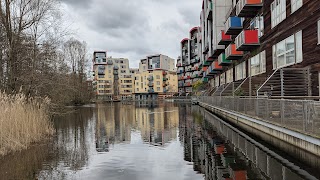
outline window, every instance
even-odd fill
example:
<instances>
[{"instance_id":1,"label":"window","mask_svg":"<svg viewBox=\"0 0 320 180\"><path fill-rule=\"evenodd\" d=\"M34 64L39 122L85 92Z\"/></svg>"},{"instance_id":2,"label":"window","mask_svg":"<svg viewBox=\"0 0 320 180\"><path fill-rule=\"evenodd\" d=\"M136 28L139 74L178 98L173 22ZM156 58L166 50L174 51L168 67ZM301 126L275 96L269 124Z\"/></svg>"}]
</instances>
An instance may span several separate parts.
<instances>
[{"instance_id":1,"label":"window","mask_svg":"<svg viewBox=\"0 0 320 180\"><path fill-rule=\"evenodd\" d=\"M158 84L156 85L160 85L160 82L159 81L155 82Z\"/></svg>"},{"instance_id":2,"label":"window","mask_svg":"<svg viewBox=\"0 0 320 180\"><path fill-rule=\"evenodd\" d=\"M293 13L302 6L303 2L303 0L291 0L291 13Z\"/></svg>"},{"instance_id":3,"label":"window","mask_svg":"<svg viewBox=\"0 0 320 180\"><path fill-rule=\"evenodd\" d=\"M104 78L106 76L104 75L98 75L98 78Z\"/></svg>"},{"instance_id":4,"label":"window","mask_svg":"<svg viewBox=\"0 0 320 180\"><path fill-rule=\"evenodd\" d=\"M273 57L273 69L279 68L291 65L302 62L303 58L302 51L302 31L300 31L293 35L292 35L284 40L283 40L272 47Z\"/></svg>"},{"instance_id":5,"label":"window","mask_svg":"<svg viewBox=\"0 0 320 180\"><path fill-rule=\"evenodd\" d=\"M246 62L242 62L242 63L236 66L236 81L241 80L245 78L246 78Z\"/></svg>"},{"instance_id":6,"label":"window","mask_svg":"<svg viewBox=\"0 0 320 180\"><path fill-rule=\"evenodd\" d=\"M160 75L156 75L156 79L160 79Z\"/></svg>"},{"instance_id":7,"label":"window","mask_svg":"<svg viewBox=\"0 0 320 180\"><path fill-rule=\"evenodd\" d=\"M139 91L139 88L135 89L138 91Z\"/></svg>"},{"instance_id":8,"label":"window","mask_svg":"<svg viewBox=\"0 0 320 180\"><path fill-rule=\"evenodd\" d=\"M274 0L273 4L272 2L271 5L271 26L272 28L279 24L281 22L286 18L286 0Z\"/></svg>"},{"instance_id":9,"label":"window","mask_svg":"<svg viewBox=\"0 0 320 180\"><path fill-rule=\"evenodd\" d=\"M262 52L258 54L250 59L250 75L253 76L263 73L267 72L266 71L266 55L265 51L262 51Z\"/></svg>"},{"instance_id":10,"label":"window","mask_svg":"<svg viewBox=\"0 0 320 180\"><path fill-rule=\"evenodd\" d=\"M317 32L318 34L318 46L320 43L320 20L318 20L318 28L317 26L318 30Z\"/></svg>"},{"instance_id":11,"label":"window","mask_svg":"<svg viewBox=\"0 0 320 180\"><path fill-rule=\"evenodd\" d=\"M219 85L219 76L217 76L215 77L215 81L214 84L215 82L215 87L218 87Z\"/></svg>"},{"instance_id":12,"label":"window","mask_svg":"<svg viewBox=\"0 0 320 180\"><path fill-rule=\"evenodd\" d=\"M160 91L160 87L157 87L157 91Z\"/></svg>"},{"instance_id":13,"label":"window","mask_svg":"<svg viewBox=\"0 0 320 180\"><path fill-rule=\"evenodd\" d=\"M233 82L233 69L231 69L227 71L226 74L226 83L230 83Z\"/></svg>"},{"instance_id":14,"label":"window","mask_svg":"<svg viewBox=\"0 0 320 180\"><path fill-rule=\"evenodd\" d=\"M263 36L264 32L264 18L262 14L261 14L257 16L253 19L252 20L250 23L250 29L257 29L258 31L258 35L259 37Z\"/></svg>"},{"instance_id":15,"label":"window","mask_svg":"<svg viewBox=\"0 0 320 180\"><path fill-rule=\"evenodd\" d=\"M220 85L224 85L225 83L225 73L224 73L220 75Z\"/></svg>"}]
</instances>

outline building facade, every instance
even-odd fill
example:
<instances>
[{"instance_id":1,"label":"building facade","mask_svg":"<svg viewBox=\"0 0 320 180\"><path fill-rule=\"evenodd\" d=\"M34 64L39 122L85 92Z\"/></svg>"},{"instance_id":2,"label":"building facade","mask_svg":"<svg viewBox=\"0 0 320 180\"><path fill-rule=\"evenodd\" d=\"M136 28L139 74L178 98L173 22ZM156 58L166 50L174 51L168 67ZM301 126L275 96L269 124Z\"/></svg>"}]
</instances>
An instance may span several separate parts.
<instances>
[{"instance_id":1,"label":"building facade","mask_svg":"<svg viewBox=\"0 0 320 180\"><path fill-rule=\"evenodd\" d=\"M96 51L98 52L94 52L93 62L94 80L94 88L97 99L106 100L111 100L114 96L118 96L122 99L126 99L131 98L134 91L134 72L129 69L129 60L125 58L117 58L107 57L107 52Z\"/></svg>"},{"instance_id":2,"label":"building facade","mask_svg":"<svg viewBox=\"0 0 320 180\"><path fill-rule=\"evenodd\" d=\"M206 95L221 96L315 96L319 96L319 87L320 65L318 59L318 55L320 55L320 48L319 44L320 38L320 1L306 0L203 0L200 18L201 48L200 60L199 67L202 67L199 73L203 76L202 81L210 84L211 88L206 93ZM178 73L189 66L182 64L183 57L181 61L182 66L178 67Z\"/></svg>"},{"instance_id":3,"label":"building facade","mask_svg":"<svg viewBox=\"0 0 320 180\"><path fill-rule=\"evenodd\" d=\"M156 99L172 95L178 92L178 83L175 65L175 60L167 56L161 54L157 55L149 56L145 59L141 60L137 69L129 68L129 60L124 58L117 58L107 57L107 52L99 51L95 51L93 59L93 68L94 80L92 83L93 88L97 99L102 100L113 100L117 98L124 100L137 98L138 100L151 99Z\"/></svg>"},{"instance_id":4,"label":"building facade","mask_svg":"<svg viewBox=\"0 0 320 180\"><path fill-rule=\"evenodd\" d=\"M142 59L139 64L139 71L135 75L135 99L140 100L154 99L162 98L166 96L170 96L178 92L178 79L175 66L175 60L167 56L159 54L160 55L155 55L149 56L145 59Z\"/></svg>"}]
</instances>

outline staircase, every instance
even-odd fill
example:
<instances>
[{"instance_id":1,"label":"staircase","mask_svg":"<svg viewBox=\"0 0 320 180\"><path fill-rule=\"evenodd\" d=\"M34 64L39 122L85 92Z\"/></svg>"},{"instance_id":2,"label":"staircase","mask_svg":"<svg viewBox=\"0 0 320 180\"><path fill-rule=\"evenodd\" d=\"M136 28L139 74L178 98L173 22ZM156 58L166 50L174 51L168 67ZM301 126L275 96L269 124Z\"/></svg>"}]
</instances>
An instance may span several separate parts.
<instances>
[{"instance_id":1,"label":"staircase","mask_svg":"<svg viewBox=\"0 0 320 180\"><path fill-rule=\"evenodd\" d=\"M242 85L245 80L240 80L238 81L229 83L223 90L220 94L222 96L233 96L235 95L235 91L237 90L240 85Z\"/></svg>"},{"instance_id":2,"label":"staircase","mask_svg":"<svg viewBox=\"0 0 320 180\"><path fill-rule=\"evenodd\" d=\"M257 96L309 96L310 94L311 85L310 78L309 73L310 75L310 69L308 68L282 68L274 71L274 73L258 88L256 92Z\"/></svg>"},{"instance_id":3,"label":"staircase","mask_svg":"<svg viewBox=\"0 0 320 180\"><path fill-rule=\"evenodd\" d=\"M226 85L222 85L218 87L217 86L213 94L211 95L214 96L220 96L221 93L228 84Z\"/></svg>"}]
</instances>

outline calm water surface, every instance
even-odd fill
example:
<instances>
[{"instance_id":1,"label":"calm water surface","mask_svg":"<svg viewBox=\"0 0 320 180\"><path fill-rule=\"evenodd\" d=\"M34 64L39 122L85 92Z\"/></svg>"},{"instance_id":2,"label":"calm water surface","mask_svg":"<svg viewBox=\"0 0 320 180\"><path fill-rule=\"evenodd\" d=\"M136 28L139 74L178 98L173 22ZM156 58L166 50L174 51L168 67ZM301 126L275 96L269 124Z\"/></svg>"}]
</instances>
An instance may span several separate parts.
<instances>
[{"instance_id":1,"label":"calm water surface","mask_svg":"<svg viewBox=\"0 0 320 180\"><path fill-rule=\"evenodd\" d=\"M187 104L160 103L152 104L145 104L141 103L127 104L115 103L117 104L100 104L82 107L66 117L55 120L56 135L51 139L19 153L12 154L0 160L0 179L82 179L139 180L165 180L242 179L313 179L318 177L312 166L319 167L319 159L312 156L308 162L310 166L306 168L310 173L293 167L287 162L275 157L270 153L222 123L201 108Z\"/></svg>"}]
</instances>

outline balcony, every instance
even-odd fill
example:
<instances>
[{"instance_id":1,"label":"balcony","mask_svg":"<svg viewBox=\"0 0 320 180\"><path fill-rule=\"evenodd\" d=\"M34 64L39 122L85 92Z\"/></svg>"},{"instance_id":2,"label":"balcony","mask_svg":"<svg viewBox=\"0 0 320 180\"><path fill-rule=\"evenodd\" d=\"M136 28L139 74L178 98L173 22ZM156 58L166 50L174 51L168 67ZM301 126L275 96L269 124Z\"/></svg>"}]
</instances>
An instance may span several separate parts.
<instances>
[{"instance_id":1,"label":"balcony","mask_svg":"<svg viewBox=\"0 0 320 180\"><path fill-rule=\"evenodd\" d=\"M206 70L206 75L207 77L212 76L213 76L217 73L219 72L217 72L212 70L212 67L211 66L207 68L209 69Z\"/></svg>"},{"instance_id":2,"label":"balcony","mask_svg":"<svg viewBox=\"0 0 320 180\"><path fill-rule=\"evenodd\" d=\"M154 89L150 89L149 88L148 93L154 93Z\"/></svg>"},{"instance_id":3,"label":"balcony","mask_svg":"<svg viewBox=\"0 0 320 180\"><path fill-rule=\"evenodd\" d=\"M184 82L184 87L191 87L192 86L191 82L186 82L185 84Z\"/></svg>"},{"instance_id":4,"label":"balcony","mask_svg":"<svg viewBox=\"0 0 320 180\"><path fill-rule=\"evenodd\" d=\"M205 61L203 64L204 67L206 67L210 66L211 62Z\"/></svg>"},{"instance_id":5,"label":"balcony","mask_svg":"<svg viewBox=\"0 0 320 180\"><path fill-rule=\"evenodd\" d=\"M163 78L163 81L167 81L169 79L167 78Z\"/></svg>"},{"instance_id":6,"label":"balcony","mask_svg":"<svg viewBox=\"0 0 320 180\"><path fill-rule=\"evenodd\" d=\"M234 44L230 44L226 49L225 54L226 52L226 59L229 60L238 60L242 58L244 53L242 52L244 51L237 51L236 49L236 45Z\"/></svg>"},{"instance_id":7,"label":"balcony","mask_svg":"<svg viewBox=\"0 0 320 180\"><path fill-rule=\"evenodd\" d=\"M178 69L177 74L181 74L185 71L183 70L179 70Z\"/></svg>"},{"instance_id":8,"label":"balcony","mask_svg":"<svg viewBox=\"0 0 320 180\"><path fill-rule=\"evenodd\" d=\"M218 45L228 45L232 42L232 38L231 35L226 35L224 31L223 30L219 33L218 40L219 40Z\"/></svg>"},{"instance_id":9,"label":"balcony","mask_svg":"<svg viewBox=\"0 0 320 180\"><path fill-rule=\"evenodd\" d=\"M186 70L187 72L191 72L192 70L191 66L190 68L189 66Z\"/></svg>"},{"instance_id":10,"label":"balcony","mask_svg":"<svg viewBox=\"0 0 320 180\"><path fill-rule=\"evenodd\" d=\"M183 67L182 64L183 63L178 63L177 62L176 67Z\"/></svg>"},{"instance_id":11,"label":"balcony","mask_svg":"<svg viewBox=\"0 0 320 180\"><path fill-rule=\"evenodd\" d=\"M220 66L218 61L217 60L213 62L211 66L212 68L212 70L217 71L222 71L222 69L223 71L222 66Z\"/></svg>"},{"instance_id":12,"label":"balcony","mask_svg":"<svg viewBox=\"0 0 320 180\"><path fill-rule=\"evenodd\" d=\"M153 87L154 85L154 83L148 83L149 88L150 87Z\"/></svg>"},{"instance_id":13,"label":"balcony","mask_svg":"<svg viewBox=\"0 0 320 180\"><path fill-rule=\"evenodd\" d=\"M104 70L100 70L99 68L98 73L98 75L105 75L105 71Z\"/></svg>"},{"instance_id":14,"label":"balcony","mask_svg":"<svg viewBox=\"0 0 320 180\"><path fill-rule=\"evenodd\" d=\"M258 12L263 6L263 0L239 0L236 6L236 12L237 16L242 17L255 17Z\"/></svg>"},{"instance_id":15,"label":"balcony","mask_svg":"<svg viewBox=\"0 0 320 180\"><path fill-rule=\"evenodd\" d=\"M243 27L243 18L241 18L236 16L232 16L228 18L225 24L225 34L228 35L237 35L242 31Z\"/></svg>"},{"instance_id":16,"label":"balcony","mask_svg":"<svg viewBox=\"0 0 320 180\"><path fill-rule=\"evenodd\" d=\"M191 59L190 63L192 64L196 63L196 59Z\"/></svg>"},{"instance_id":17,"label":"balcony","mask_svg":"<svg viewBox=\"0 0 320 180\"><path fill-rule=\"evenodd\" d=\"M153 76L150 76L146 79L149 81L153 81Z\"/></svg>"},{"instance_id":18,"label":"balcony","mask_svg":"<svg viewBox=\"0 0 320 180\"><path fill-rule=\"evenodd\" d=\"M205 56L205 60L208 62L213 62L214 60L215 59L211 58L209 54L206 54Z\"/></svg>"},{"instance_id":19,"label":"balcony","mask_svg":"<svg viewBox=\"0 0 320 180\"><path fill-rule=\"evenodd\" d=\"M235 40L236 44L236 50L241 51L250 51L260 46L260 43L258 33L259 33L258 30L244 30L237 36Z\"/></svg>"},{"instance_id":20,"label":"balcony","mask_svg":"<svg viewBox=\"0 0 320 180\"><path fill-rule=\"evenodd\" d=\"M161 86L165 87L169 85L167 83L162 83L164 84Z\"/></svg>"},{"instance_id":21,"label":"balcony","mask_svg":"<svg viewBox=\"0 0 320 180\"><path fill-rule=\"evenodd\" d=\"M113 65L113 61L112 60L108 60L107 65Z\"/></svg>"},{"instance_id":22,"label":"balcony","mask_svg":"<svg viewBox=\"0 0 320 180\"><path fill-rule=\"evenodd\" d=\"M204 78L203 76L202 81L206 83L209 82L209 78L205 77Z\"/></svg>"},{"instance_id":23,"label":"balcony","mask_svg":"<svg viewBox=\"0 0 320 180\"><path fill-rule=\"evenodd\" d=\"M167 75L167 72L166 71L162 71L162 75L165 75L163 76Z\"/></svg>"},{"instance_id":24,"label":"balcony","mask_svg":"<svg viewBox=\"0 0 320 180\"><path fill-rule=\"evenodd\" d=\"M220 54L220 56L218 58L218 64L221 66L228 66L233 63L232 62L231 60L227 60L226 57L225 53L224 53Z\"/></svg>"}]
</instances>

